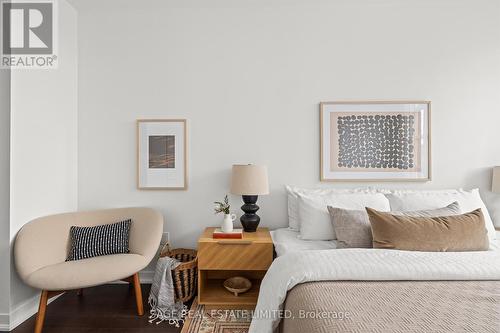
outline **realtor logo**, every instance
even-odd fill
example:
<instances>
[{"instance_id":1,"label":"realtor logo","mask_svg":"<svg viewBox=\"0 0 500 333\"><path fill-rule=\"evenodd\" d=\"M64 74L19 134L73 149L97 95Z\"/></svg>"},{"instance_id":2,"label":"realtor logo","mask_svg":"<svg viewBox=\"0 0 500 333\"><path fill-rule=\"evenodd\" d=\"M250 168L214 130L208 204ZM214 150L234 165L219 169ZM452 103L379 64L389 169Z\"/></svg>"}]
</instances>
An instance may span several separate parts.
<instances>
[{"instance_id":1,"label":"realtor logo","mask_svg":"<svg viewBox=\"0 0 500 333\"><path fill-rule=\"evenodd\" d=\"M55 3L51 0L40 1L34 0L29 1L17 0L4 1L1 4L2 31L1 35L2 41L1 67L18 68L55 68L57 64L57 57L55 53L55 10Z\"/></svg>"}]
</instances>

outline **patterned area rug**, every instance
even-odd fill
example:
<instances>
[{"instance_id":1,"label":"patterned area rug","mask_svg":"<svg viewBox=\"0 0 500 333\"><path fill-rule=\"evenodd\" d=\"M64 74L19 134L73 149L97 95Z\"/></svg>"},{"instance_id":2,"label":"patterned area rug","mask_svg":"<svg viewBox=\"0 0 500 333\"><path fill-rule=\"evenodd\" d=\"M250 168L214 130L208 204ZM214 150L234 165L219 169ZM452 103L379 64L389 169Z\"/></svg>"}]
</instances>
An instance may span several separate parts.
<instances>
[{"instance_id":1,"label":"patterned area rug","mask_svg":"<svg viewBox=\"0 0 500 333\"><path fill-rule=\"evenodd\" d=\"M199 305L196 298L193 302L191 308L187 317L181 333L247 333L248 331L251 320L252 311L244 310L206 310L204 305Z\"/></svg>"}]
</instances>

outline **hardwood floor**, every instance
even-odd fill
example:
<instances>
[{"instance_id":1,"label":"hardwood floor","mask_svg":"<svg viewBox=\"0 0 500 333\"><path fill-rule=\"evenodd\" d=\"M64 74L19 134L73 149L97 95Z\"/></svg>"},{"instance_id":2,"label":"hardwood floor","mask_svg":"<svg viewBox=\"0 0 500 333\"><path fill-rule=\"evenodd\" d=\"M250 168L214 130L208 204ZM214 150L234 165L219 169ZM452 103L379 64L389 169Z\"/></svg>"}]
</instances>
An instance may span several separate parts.
<instances>
[{"instance_id":1,"label":"hardwood floor","mask_svg":"<svg viewBox=\"0 0 500 333\"><path fill-rule=\"evenodd\" d=\"M69 332L73 333L84 332L154 332L177 333L182 330L166 323L157 325L148 323L149 309L147 301L150 285L142 285L145 315L141 317L137 316L134 290L125 284L114 284L85 289L82 296L77 296L77 292L69 292L59 297L48 306L43 333L53 333ZM18 333L32 333L35 325L35 315L11 332Z\"/></svg>"}]
</instances>

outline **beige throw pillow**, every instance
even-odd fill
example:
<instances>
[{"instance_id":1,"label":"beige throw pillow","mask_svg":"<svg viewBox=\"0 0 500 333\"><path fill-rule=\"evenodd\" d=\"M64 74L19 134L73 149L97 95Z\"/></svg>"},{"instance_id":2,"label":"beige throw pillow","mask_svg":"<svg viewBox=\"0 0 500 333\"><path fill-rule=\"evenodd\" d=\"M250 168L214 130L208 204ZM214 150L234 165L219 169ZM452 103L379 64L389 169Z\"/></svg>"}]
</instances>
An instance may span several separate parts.
<instances>
[{"instance_id":1,"label":"beige throw pillow","mask_svg":"<svg viewBox=\"0 0 500 333\"><path fill-rule=\"evenodd\" d=\"M328 206L331 222L337 237L337 248L373 248L372 232L369 217L366 210L349 210ZM454 202L446 207L430 210L403 212L391 212L389 213L395 215L421 217L444 216L459 215L461 212L458 202Z\"/></svg>"},{"instance_id":2,"label":"beige throw pillow","mask_svg":"<svg viewBox=\"0 0 500 333\"><path fill-rule=\"evenodd\" d=\"M484 251L489 249L489 243L485 221L482 211L478 209L466 214L453 216L431 217L421 217L399 216L388 213L381 212L368 208L366 209L370 220L373 238L373 247L378 248L417 251L440 252L479 251Z\"/></svg>"}]
</instances>

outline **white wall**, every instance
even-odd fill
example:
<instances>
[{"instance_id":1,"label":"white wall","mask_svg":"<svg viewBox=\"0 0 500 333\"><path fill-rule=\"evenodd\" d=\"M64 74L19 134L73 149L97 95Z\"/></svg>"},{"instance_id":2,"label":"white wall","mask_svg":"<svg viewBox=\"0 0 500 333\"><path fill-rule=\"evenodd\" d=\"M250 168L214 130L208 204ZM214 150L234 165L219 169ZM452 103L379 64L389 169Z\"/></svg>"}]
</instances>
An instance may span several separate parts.
<instances>
[{"instance_id":1,"label":"white wall","mask_svg":"<svg viewBox=\"0 0 500 333\"><path fill-rule=\"evenodd\" d=\"M260 199L262 226L279 227L286 225L286 201L283 185L319 186L319 102L339 100L432 100L433 181L426 184L379 184L386 187L402 186L422 188L480 187L491 207L500 205L499 198L488 193L491 166L500 164L500 93L500 2L495 0L317 0L213 0L82 1L75 0L79 13L79 209L142 205L160 208L166 217L166 230L170 231L175 246L193 246L203 227L218 223L219 219L212 214L212 202L227 193L231 164L251 162L268 165L272 194ZM190 186L188 191L140 191L136 189L135 119L180 117L189 119L189 148ZM239 198L233 197L234 209L239 210ZM360 184L323 184L330 186L356 186Z\"/></svg>"},{"instance_id":2,"label":"white wall","mask_svg":"<svg viewBox=\"0 0 500 333\"><path fill-rule=\"evenodd\" d=\"M68 211L77 210L77 61L77 39L76 10L64 1L59 1L59 66L57 70L22 70L12 71L11 110L11 157L10 166L11 170L10 181L12 185L10 200L10 233L12 245L17 232L24 224L37 217ZM38 293L22 283L12 266L10 291L11 305L11 327L25 319L26 315L32 315L36 309Z\"/></svg>"},{"instance_id":3,"label":"white wall","mask_svg":"<svg viewBox=\"0 0 500 333\"><path fill-rule=\"evenodd\" d=\"M10 291L10 262L9 231L10 175L9 169L10 163L10 70L0 70L0 329L8 327L9 321L10 303L9 299Z\"/></svg>"}]
</instances>

